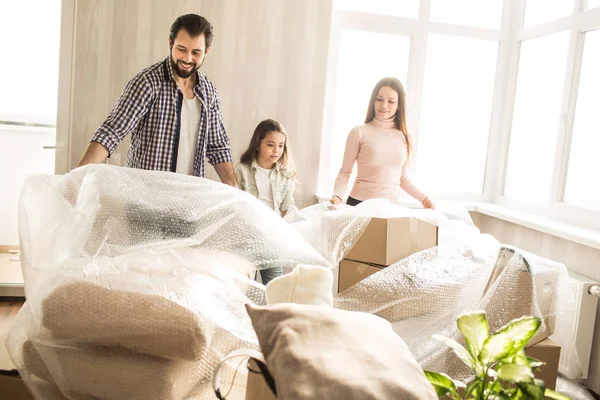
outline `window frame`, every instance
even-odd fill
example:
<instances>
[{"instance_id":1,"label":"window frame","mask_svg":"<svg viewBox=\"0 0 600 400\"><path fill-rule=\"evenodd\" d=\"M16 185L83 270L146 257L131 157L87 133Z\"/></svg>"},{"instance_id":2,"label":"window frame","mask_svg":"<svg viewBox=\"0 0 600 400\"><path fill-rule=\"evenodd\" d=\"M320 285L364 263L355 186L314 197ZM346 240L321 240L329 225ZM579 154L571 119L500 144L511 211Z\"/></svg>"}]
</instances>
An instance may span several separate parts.
<instances>
[{"instance_id":1,"label":"window frame","mask_svg":"<svg viewBox=\"0 0 600 400\"><path fill-rule=\"evenodd\" d=\"M447 200L490 203L590 229L600 231L600 213L563 202L579 80L585 32L600 29L600 8L587 10L586 0L575 0L572 14L556 20L524 28L525 0L504 0L500 30L455 25L430 21L431 0L421 0L418 18L397 17L343 10L334 8L332 14L322 135L322 144L319 167L322 172L330 170L331 138L336 87L337 83L335 78L338 65L338 53L340 33L344 29L362 30L406 36L411 38L408 74L406 86L408 100L407 121L417 151L412 170L418 170L419 125L421 113L428 34L433 33L498 41L498 52L483 188L482 193L432 192L428 194L437 199ZM516 91L521 45L523 41L569 29L570 35L566 72L561 101L561 121L558 128L550 197L545 206L533 206L504 196L504 188ZM327 175L320 172L318 187L320 197L327 197L332 188Z\"/></svg>"},{"instance_id":2,"label":"window frame","mask_svg":"<svg viewBox=\"0 0 600 400\"><path fill-rule=\"evenodd\" d=\"M508 72L507 87L510 92L504 102L505 110L500 137L502 158L495 171L496 180L491 203L575 225L600 232L600 213L564 202L564 195L571 143L584 44L585 32L600 29L600 9L586 10L585 0L575 0L572 14L554 21L547 22L528 27L522 27L526 0L520 0L513 3L510 18L518 23L510 41L511 60L508 64ZM550 196L545 206L535 206L504 196L504 190L516 89L521 43L527 40L568 30L570 35L566 69L562 92L560 121L558 129ZM505 4L511 3L505 0Z\"/></svg>"},{"instance_id":3,"label":"window frame","mask_svg":"<svg viewBox=\"0 0 600 400\"><path fill-rule=\"evenodd\" d=\"M419 10L418 18L389 16L337 9L333 8L330 35L330 48L328 60L325 101L325 110L322 127L322 138L319 171L329 171L333 124L333 114L337 84L335 77L338 66L340 36L343 29L361 30L409 37L411 41L409 59L408 78L405 84L408 99L407 110L407 119L408 129L413 139L413 145L418 154L419 143L419 129L422 103L424 75L425 71L428 35L435 34L480 39L501 42L504 37L502 29L490 29L449 24L430 21L431 0L421 0ZM429 192L432 197L450 200L469 201L490 201L484 189L486 178L481 193ZM318 193L328 193L333 189L325 173L319 173ZM497 101L496 94L498 82L496 78L492 103L492 116L494 112L494 105ZM418 156L413 161L411 168L413 173L419 169ZM488 148L489 150L491 136L488 136ZM486 160L485 176L488 175Z\"/></svg>"}]
</instances>

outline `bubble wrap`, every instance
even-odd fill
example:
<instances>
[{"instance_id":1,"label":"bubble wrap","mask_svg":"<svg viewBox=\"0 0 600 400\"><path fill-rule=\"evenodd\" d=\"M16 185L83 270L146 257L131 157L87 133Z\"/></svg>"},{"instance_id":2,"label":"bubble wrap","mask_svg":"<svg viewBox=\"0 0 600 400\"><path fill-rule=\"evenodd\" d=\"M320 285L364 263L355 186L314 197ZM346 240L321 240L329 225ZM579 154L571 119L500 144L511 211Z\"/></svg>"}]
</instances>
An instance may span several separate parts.
<instances>
[{"instance_id":1,"label":"bubble wrap","mask_svg":"<svg viewBox=\"0 0 600 400\"><path fill-rule=\"evenodd\" d=\"M37 399L214 399L210 382L219 359L240 348L258 349L258 343L243 303L265 304L265 287L251 279L254 270L280 265L290 270L299 264L334 266L347 254L373 217L415 217L438 225L439 246L408 257L335 296L334 307L374 313L390 320L423 367L466 378L468 374L445 347L429 338L435 333L458 338L455 321L462 312L485 308L494 328L515 317L514 309L543 317L545 325L554 323L556 315L569 309L568 280L565 267L511 248L512 253L489 236L478 233L465 209L418 210L400 207L383 200L370 200L356 207L321 204L288 214L285 221L250 195L218 183L188 176L99 165L80 168L64 176L38 176L28 179L20 200L20 234L27 301L15 320L6 344L12 359ZM233 386L229 399L244 399L245 369L234 362L222 374L223 393ZM554 325L556 339L563 347L562 368L571 338ZM568 357L568 376L577 375L577 358ZM516 282L532 290L527 297L513 289Z\"/></svg>"},{"instance_id":2,"label":"bubble wrap","mask_svg":"<svg viewBox=\"0 0 600 400\"><path fill-rule=\"evenodd\" d=\"M253 280L255 270L277 265L292 268L299 264L328 266L327 262L294 228L252 196L239 190L208 180L169 173L96 165L78 169L64 176L35 176L26 181L20 201L20 234L27 301L17 317L6 342L12 359L36 398L101 399L186 399L212 398L211 379L217 363L231 351L241 348L258 349L258 343L244 307L244 303L266 304L265 287ZM224 374L224 385L233 384L233 368Z\"/></svg>"},{"instance_id":3,"label":"bubble wrap","mask_svg":"<svg viewBox=\"0 0 600 400\"><path fill-rule=\"evenodd\" d=\"M468 380L469 372L447 347L431 338L434 333L462 340L456 326L456 319L465 312L482 309L487 312L491 329L496 330L513 319L526 315L534 315L542 318L542 324L532 343L548 336L547 330L551 327L553 340L561 345L560 373L571 379L580 379L581 367L574 344L573 333L568 330L569 324L556 323L557 319L570 315L575 308L566 266L510 246L504 246L491 236L480 233L465 208L443 202L439 202L437 210L413 209L396 205L382 199L364 201L356 207L323 203L300 211L292 223L313 246L335 266L356 242L372 218L414 217L438 226L438 246L412 255L382 270L334 297L334 308L374 313L392 322L397 333L403 337L422 366Z\"/></svg>"},{"instance_id":4,"label":"bubble wrap","mask_svg":"<svg viewBox=\"0 0 600 400\"><path fill-rule=\"evenodd\" d=\"M374 313L392 322L394 329L406 342L416 358L425 369L447 373L454 378L468 381L471 377L470 372L458 358L443 344L431 339L432 334L440 334L464 343L461 335L456 326L456 320L463 313L475 310L486 310L491 332L495 331L513 319L526 315L539 316L543 322L536 339L543 339L544 333L551 327L554 333L552 339L562 346L560 372L574 380L581 376L581 368L577 355L572 334L555 322L557 317L571 314L574 309L566 266L527 253L518 249L502 246L490 235L475 235L466 242L452 241L412 255L372 275L336 296L333 303L336 308Z\"/></svg>"}]
</instances>

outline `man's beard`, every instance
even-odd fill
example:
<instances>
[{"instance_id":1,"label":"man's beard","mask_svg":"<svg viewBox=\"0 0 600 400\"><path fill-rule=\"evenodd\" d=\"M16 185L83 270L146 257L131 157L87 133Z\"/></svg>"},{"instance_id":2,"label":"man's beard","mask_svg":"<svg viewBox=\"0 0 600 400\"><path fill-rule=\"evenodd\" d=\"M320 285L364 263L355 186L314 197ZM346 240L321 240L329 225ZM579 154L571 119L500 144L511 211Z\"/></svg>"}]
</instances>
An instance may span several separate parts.
<instances>
[{"instance_id":1,"label":"man's beard","mask_svg":"<svg viewBox=\"0 0 600 400\"><path fill-rule=\"evenodd\" d=\"M171 64L176 74L181 78L187 79L188 78L194 74L201 66L203 62L203 60L199 67L195 63L191 63L192 68L188 71L180 69L179 62L181 62L182 61L175 62L175 61L171 55Z\"/></svg>"}]
</instances>

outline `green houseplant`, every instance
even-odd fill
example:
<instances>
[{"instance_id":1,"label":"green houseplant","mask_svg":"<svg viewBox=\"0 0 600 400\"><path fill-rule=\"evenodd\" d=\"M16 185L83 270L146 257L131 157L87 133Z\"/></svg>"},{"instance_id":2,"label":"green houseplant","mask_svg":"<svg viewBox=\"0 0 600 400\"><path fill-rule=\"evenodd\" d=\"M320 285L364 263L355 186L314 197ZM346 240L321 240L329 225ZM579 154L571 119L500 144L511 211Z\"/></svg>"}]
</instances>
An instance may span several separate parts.
<instances>
[{"instance_id":1,"label":"green houseplant","mask_svg":"<svg viewBox=\"0 0 600 400\"><path fill-rule=\"evenodd\" d=\"M424 372L440 397L447 396L453 399L499 400L508 399L569 399L568 397L546 388L543 381L534 378L533 371L540 367L543 363L526 355L523 349L539 328L541 321L538 317L524 317L513 320L494 334L490 334L488 321L484 311L475 311L458 317L457 324L465 340L465 347L451 339L436 334L432 337L449 346L454 352L474 373L474 378L467 385L453 380L447 375L429 371Z\"/></svg>"}]
</instances>

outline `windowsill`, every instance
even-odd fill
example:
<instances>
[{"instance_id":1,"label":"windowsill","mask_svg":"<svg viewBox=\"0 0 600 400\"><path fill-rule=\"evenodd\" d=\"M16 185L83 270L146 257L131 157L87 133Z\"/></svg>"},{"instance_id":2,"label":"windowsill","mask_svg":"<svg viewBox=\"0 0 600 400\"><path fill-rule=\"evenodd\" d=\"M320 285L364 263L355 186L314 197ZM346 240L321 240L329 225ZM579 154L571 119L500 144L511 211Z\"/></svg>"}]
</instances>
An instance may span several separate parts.
<instances>
[{"instance_id":1,"label":"windowsill","mask_svg":"<svg viewBox=\"0 0 600 400\"><path fill-rule=\"evenodd\" d=\"M571 241L600 250L600 232L589 229L583 228L570 224L553 220L549 218L539 216L490 203L468 203L464 205L468 211L472 211L506 221Z\"/></svg>"},{"instance_id":2,"label":"windowsill","mask_svg":"<svg viewBox=\"0 0 600 400\"><path fill-rule=\"evenodd\" d=\"M557 221L547 218L501 206L496 204L481 202L449 201L444 201L444 203L463 206L469 211L478 213L512 223L574 242L600 250L600 232ZM416 203L410 200L401 200L399 204L407 206L414 206ZM330 200L317 194L316 199L320 202Z\"/></svg>"}]
</instances>

